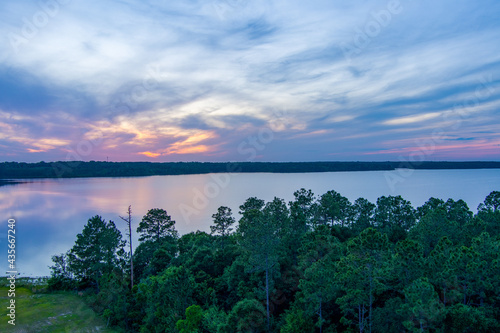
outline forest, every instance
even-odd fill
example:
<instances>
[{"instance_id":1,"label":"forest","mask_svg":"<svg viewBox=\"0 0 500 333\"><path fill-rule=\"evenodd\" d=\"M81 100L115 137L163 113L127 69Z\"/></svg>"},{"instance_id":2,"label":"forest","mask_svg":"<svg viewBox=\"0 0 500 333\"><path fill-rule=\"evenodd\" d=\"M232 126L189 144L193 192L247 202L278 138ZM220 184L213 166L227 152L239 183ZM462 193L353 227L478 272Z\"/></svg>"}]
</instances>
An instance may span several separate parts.
<instances>
[{"instance_id":1,"label":"forest","mask_svg":"<svg viewBox=\"0 0 500 333\"><path fill-rule=\"evenodd\" d=\"M381 196L373 203L361 197L352 202L334 190L317 196L309 190L299 189L289 203L277 197L268 202L255 197L248 198L239 208L238 222L230 208L222 206L213 214L209 233L201 231L178 235L174 221L164 208L152 208L141 220L136 230L140 242L131 254L130 234L123 236L113 221L105 221L99 216L92 216L67 253L54 255L49 286L51 290L68 290L84 295L92 308L110 324L119 327L125 332L233 333L240 332L308 333L359 332L500 332L500 191L492 191L473 213L463 200L431 198L417 209L401 196ZM130 208L123 220L130 222Z\"/></svg>"},{"instance_id":2,"label":"forest","mask_svg":"<svg viewBox=\"0 0 500 333\"><path fill-rule=\"evenodd\" d=\"M0 179L61 178L96 177L121 177L167 175L201 174L212 173L251 173L258 172L281 173L328 172L351 171L388 171L400 168L423 169L478 169L491 168L500 169L500 162L488 161L476 161L454 162L445 161L439 162L427 161L423 162L417 161L412 162L408 161L367 162L162 162L134 162L70 161L42 162L35 163L13 162L0 162Z\"/></svg>"}]
</instances>

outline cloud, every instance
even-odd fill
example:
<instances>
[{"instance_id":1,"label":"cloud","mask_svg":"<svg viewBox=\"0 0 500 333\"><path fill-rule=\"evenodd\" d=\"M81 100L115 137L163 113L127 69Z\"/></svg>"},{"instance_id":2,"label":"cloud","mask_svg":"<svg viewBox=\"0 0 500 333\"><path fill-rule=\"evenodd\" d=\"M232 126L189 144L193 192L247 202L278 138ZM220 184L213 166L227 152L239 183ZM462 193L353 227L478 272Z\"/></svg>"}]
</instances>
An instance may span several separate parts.
<instances>
[{"instance_id":1,"label":"cloud","mask_svg":"<svg viewBox=\"0 0 500 333\"><path fill-rule=\"evenodd\" d=\"M155 153L148 151L144 152L139 152L138 154L144 155L148 157L155 158L161 156L161 154L159 153Z\"/></svg>"},{"instance_id":2,"label":"cloud","mask_svg":"<svg viewBox=\"0 0 500 333\"><path fill-rule=\"evenodd\" d=\"M442 113L425 113L427 114L422 114L404 117L398 118L393 119L384 121L383 124L390 125L400 125L416 123L417 122L421 122L436 118L442 115L440 114Z\"/></svg>"},{"instance_id":3,"label":"cloud","mask_svg":"<svg viewBox=\"0 0 500 333\"><path fill-rule=\"evenodd\" d=\"M178 3L159 1L139 1L101 2L93 0L85 2L62 2L51 15L41 3L1 3L0 14L0 103L1 117L0 154L4 160L64 159L68 152L87 141L98 142L84 159L112 157L124 160L148 159L163 160L245 160L237 148L241 142L267 128L273 129L274 138L259 155L262 160L308 160L381 158L396 158L412 140L428 137L435 129L442 129L451 137L495 138L500 130L498 120L500 101L500 46L495 42L499 29L500 4L494 1L482 3L443 1L438 4L429 0L418 2L400 1L400 9L383 22L380 17L389 10L389 2L372 0L359 4L314 0L306 4L299 1L247 1L201 0ZM345 53L345 44L356 50L350 55ZM395 146L390 156L387 144ZM47 23L36 21L47 16ZM190 141L197 137L204 138L198 142Z\"/></svg>"}]
</instances>

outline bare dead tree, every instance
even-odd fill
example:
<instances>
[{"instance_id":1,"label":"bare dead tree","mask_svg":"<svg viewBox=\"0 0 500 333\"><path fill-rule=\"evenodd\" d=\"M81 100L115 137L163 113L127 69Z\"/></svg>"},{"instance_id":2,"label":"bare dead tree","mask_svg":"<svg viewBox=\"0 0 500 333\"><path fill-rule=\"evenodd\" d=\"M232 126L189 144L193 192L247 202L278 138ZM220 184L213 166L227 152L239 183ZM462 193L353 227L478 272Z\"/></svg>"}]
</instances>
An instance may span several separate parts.
<instances>
[{"instance_id":1,"label":"bare dead tree","mask_svg":"<svg viewBox=\"0 0 500 333\"><path fill-rule=\"evenodd\" d=\"M131 210L131 206L129 205L127 212L128 217L126 218L119 216L122 220L123 220L128 224L129 232L127 235L129 236L130 252L130 265L131 269L130 271L131 285L131 289L132 289L134 284L133 275L133 259L132 240L132 236L131 221L132 223L131 215L132 211Z\"/></svg>"}]
</instances>

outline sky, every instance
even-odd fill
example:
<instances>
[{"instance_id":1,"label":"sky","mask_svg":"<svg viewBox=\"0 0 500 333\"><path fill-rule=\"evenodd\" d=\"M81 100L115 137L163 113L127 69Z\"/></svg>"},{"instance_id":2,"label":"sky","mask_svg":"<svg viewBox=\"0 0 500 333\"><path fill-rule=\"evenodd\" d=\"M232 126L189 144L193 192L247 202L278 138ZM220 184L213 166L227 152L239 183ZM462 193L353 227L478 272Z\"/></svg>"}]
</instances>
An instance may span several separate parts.
<instances>
[{"instance_id":1,"label":"sky","mask_svg":"<svg viewBox=\"0 0 500 333\"><path fill-rule=\"evenodd\" d=\"M347 1L317 0L186 0L182 1L138 0L103 1L91 0L41 0L37 1L1 1L0 6L0 161L28 162L77 160L90 161L367 161L500 160L500 1L431 0Z\"/></svg>"}]
</instances>

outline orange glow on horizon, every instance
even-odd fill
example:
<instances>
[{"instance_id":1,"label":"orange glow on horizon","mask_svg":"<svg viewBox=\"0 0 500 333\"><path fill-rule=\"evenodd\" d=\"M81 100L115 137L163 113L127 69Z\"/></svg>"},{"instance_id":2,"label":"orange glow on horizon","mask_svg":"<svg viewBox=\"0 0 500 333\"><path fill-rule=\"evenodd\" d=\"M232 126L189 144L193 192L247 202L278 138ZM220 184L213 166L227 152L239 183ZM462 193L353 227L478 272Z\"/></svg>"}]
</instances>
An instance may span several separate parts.
<instances>
[{"instance_id":1,"label":"orange glow on horizon","mask_svg":"<svg viewBox=\"0 0 500 333\"><path fill-rule=\"evenodd\" d=\"M184 136L182 139L171 144L166 148L162 149L156 149L152 151L139 152L138 154L153 158L156 158L162 155L172 155L193 154L197 154L211 152L215 148L208 145L198 143L208 139L216 138L218 136L211 132L206 133L198 133L191 135Z\"/></svg>"},{"instance_id":2,"label":"orange glow on horizon","mask_svg":"<svg viewBox=\"0 0 500 333\"><path fill-rule=\"evenodd\" d=\"M155 158L161 155L160 153L155 153L148 151L144 152L140 152L137 154L141 154L149 157Z\"/></svg>"}]
</instances>

